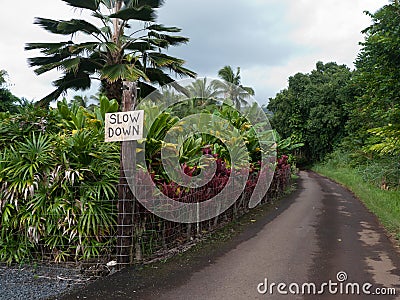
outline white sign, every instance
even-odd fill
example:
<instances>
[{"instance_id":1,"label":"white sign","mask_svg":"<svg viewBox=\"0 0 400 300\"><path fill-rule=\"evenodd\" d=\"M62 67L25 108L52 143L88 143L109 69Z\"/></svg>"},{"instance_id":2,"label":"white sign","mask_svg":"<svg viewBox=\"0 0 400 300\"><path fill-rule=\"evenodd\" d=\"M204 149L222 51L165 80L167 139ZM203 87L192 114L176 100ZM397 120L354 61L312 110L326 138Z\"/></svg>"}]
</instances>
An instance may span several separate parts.
<instances>
[{"instance_id":1,"label":"white sign","mask_svg":"<svg viewBox=\"0 0 400 300\"><path fill-rule=\"evenodd\" d=\"M113 113L107 113L105 116L105 142L128 141L141 139L143 135L143 130L144 110L136 110L138 111L133 111Z\"/></svg>"}]
</instances>

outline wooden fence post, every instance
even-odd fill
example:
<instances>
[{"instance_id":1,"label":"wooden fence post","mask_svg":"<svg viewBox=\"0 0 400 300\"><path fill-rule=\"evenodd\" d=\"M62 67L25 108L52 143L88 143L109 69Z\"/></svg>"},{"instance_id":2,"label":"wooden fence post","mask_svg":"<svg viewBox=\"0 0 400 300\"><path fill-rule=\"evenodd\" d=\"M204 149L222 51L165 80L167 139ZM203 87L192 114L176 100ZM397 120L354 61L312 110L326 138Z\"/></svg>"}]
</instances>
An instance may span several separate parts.
<instances>
[{"instance_id":1,"label":"wooden fence post","mask_svg":"<svg viewBox=\"0 0 400 300\"><path fill-rule=\"evenodd\" d=\"M135 232L134 228L135 198L128 183L125 170L128 167L133 169L128 173L135 174L136 164L136 141L121 141L120 160L120 175L118 187L118 197L117 236L117 261L119 268L132 264L135 256L135 243L134 238ZM134 110L136 106L137 96L137 86L135 82L130 82L124 81L123 86L122 111L125 112ZM123 163L126 162L130 162L129 165ZM135 180L130 182L135 182Z\"/></svg>"}]
</instances>

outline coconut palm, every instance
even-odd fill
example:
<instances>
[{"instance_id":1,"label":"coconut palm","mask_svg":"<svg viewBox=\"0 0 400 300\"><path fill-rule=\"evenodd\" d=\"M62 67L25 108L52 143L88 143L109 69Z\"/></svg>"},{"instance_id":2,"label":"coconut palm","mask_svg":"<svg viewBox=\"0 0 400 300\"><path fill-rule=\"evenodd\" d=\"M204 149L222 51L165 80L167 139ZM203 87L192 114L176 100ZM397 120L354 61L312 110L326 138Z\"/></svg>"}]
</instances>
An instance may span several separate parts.
<instances>
[{"instance_id":1,"label":"coconut palm","mask_svg":"<svg viewBox=\"0 0 400 300\"><path fill-rule=\"evenodd\" d=\"M183 67L184 60L162 53L170 46L174 46L188 42L188 38L172 34L180 32L178 27L169 27L156 23L156 11L162 4L163 0L87 0L83 1L73 0L61 0L73 7L89 11L92 18L64 20L55 20L44 18L36 18L34 23L55 34L68 37L65 41L54 43L27 43L25 50L39 50L45 56L33 57L28 60L30 66L36 67L35 73L39 75L54 69L61 70L64 75L53 83L56 89L38 102L43 105L47 105L69 89L78 90L84 90L90 88L92 79L99 79L103 91L109 99L122 100L122 80L137 81L140 88L139 96L144 97L154 90L154 84L164 85L173 81L169 74L194 77L195 73ZM88 41L82 42L82 34L88 37Z\"/></svg>"},{"instance_id":2,"label":"coconut palm","mask_svg":"<svg viewBox=\"0 0 400 300\"><path fill-rule=\"evenodd\" d=\"M213 82L214 87L219 91L224 94L225 97L233 101L234 105L235 105L237 110L240 110L242 104L246 103L245 99L255 94L254 90L250 87L245 87L241 85L240 67L236 67L238 68L235 74L231 66L226 66L218 71L218 75L224 82L217 80Z\"/></svg>"},{"instance_id":3,"label":"coconut palm","mask_svg":"<svg viewBox=\"0 0 400 300\"><path fill-rule=\"evenodd\" d=\"M208 99L211 98L215 98L217 97L219 93L210 82L207 78L201 78L203 79L198 79L194 81L188 86L186 87L191 97L199 97Z\"/></svg>"}]
</instances>

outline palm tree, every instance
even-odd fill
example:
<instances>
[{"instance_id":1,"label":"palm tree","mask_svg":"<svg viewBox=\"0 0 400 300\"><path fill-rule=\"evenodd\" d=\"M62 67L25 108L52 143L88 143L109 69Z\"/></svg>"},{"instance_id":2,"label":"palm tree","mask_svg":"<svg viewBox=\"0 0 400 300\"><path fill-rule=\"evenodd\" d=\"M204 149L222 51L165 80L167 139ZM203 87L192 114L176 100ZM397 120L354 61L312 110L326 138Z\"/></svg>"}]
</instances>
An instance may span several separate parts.
<instances>
[{"instance_id":1,"label":"palm tree","mask_svg":"<svg viewBox=\"0 0 400 300\"><path fill-rule=\"evenodd\" d=\"M56 89L38 102L42 105L46 106L68 90L84 90L90 88L92 79L100 79L102 90L108 98L122 100L122 80L137 81L140 89L138 97L144 97L155 90L154 84L164 85L173 81L170 76L170 72L180 76L186 76L195 77L195 73L183 67L185 61L162 52L170 46L174 46L188 42L188 38L171 34L181 32L178 27L169 27L155 23L156 17L156 9L162 5L163 0L62 0L72 7L82 9L90 12L94 22L85 19L55 20L44 18L36 18L34 23L55 34L69 37L67 41L52 43L27 43L25 50L39 50L45 56L33 57L28 60L29 66L36 67L35 73L39 75L54 69L62 70L63 76L53 82ZM91 37L85 42L80 42L77 38L78 33Z\"/></svg>"},{"instance_id":2,"label":"palm tree","mask_svg":"<svg viewBox=\"0 0 400 300\"><path fill-rule=\"evenodd\" d=\"M236 75L231 66L226 66L218 71L218 75L224 82L217 80L213 82L214 87L222 93L224 94L224 96L232 100L237 110L240 110L242 104L246 103L245 99L255 94L254 90L250 87L245 87L241 85L240 67L237 67Z\"/></svg>"},{"instance_id":3,"label":"palm tree","mask_svg":"<svg viewBox=\"0 0 400 300\"><path fill-rule=\"evenodd\" d=\"M8 73L4 70L0 70L0 112L12 112L10 113L16 112L17 108L16 104L21 101L17 97L12 94L8 88L7 79Z\"/></svg>"},{"instance_id":4,"label":"palm tree","mask_svg":"<svg viewBox=\"0 0 400 300\"><path fill-rule=\"evenodd\" d=\"M89 100L87 96L83 96L75 95L72 100L69 104L71 106L75 102L78 107L82 106L84 108L88 108L88 106Z\"/></svg>"},{"instance_id":5,"label":"palm tree","mask_svg":"<svg viewBox=\"0 0 400 300\"><path fill-rule=\"evenodd\" d=\"M219 93L214 87L207 79L208 78L199 78L191 83L190 85L186 87L191 97L197 97L204 98L208 99L217 97Z\"/></svg>"}]
</instances>

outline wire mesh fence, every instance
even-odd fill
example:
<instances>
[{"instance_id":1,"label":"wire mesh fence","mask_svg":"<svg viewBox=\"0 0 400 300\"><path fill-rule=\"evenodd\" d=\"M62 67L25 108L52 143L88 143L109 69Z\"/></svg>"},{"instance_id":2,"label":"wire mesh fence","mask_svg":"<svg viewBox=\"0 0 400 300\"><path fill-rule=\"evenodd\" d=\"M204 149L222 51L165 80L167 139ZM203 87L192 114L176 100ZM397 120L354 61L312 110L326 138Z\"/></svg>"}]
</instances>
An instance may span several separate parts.
<instances>
[{"instance_id":1,"label":"wire mesh fence","mask_svg":"<svg viewBox=\"0 0 400 300\"><path fill-rule=\"evenodd\" d=\"M36 196L16 208L8 203L4 204L2 210L0 253L3 262L30 263L34 262L49 263L56 263L60 266L80 266L82 270L104 272L104 266L114 266L117 261L119 267L168 255L180 251L204 235L246 213L249 209L248 205L253 186L248 184L239 197L227 210L211 219L193 223L181 223L165 220L152 213L136 200L126 183L114 188L114 196L105 200L87 196L91 189L86 186L69 187L67 192L56 197L47 191L47 195ZM267 194L262 202L279 197L290 183L290 168L277 169ZM187 201L202 201L205 190L199 189L193 193L185 195ZM209 197L221 191L220 186L206 187ZM228 193L226 197L233 196ZM178 186L173 192L177 192Z\"/></svg>"}]
</instances>

